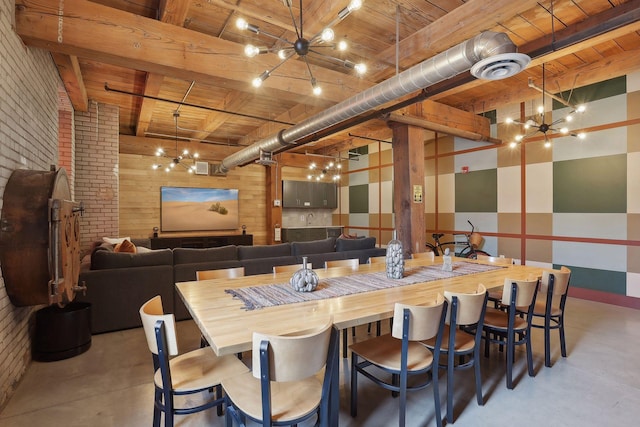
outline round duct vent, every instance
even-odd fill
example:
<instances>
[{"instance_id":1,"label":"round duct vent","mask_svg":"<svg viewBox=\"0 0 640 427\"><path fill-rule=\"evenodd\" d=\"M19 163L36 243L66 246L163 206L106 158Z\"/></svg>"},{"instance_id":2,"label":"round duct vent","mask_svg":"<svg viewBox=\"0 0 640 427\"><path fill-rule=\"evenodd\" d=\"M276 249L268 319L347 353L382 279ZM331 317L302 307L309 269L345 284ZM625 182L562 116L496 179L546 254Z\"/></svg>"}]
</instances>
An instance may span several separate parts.
<instances>
[{"instance_id":1,"label":"round duct vent","mask_svg":"<svg viewBox=\"0 0 640 427\"><path fill-rule=\"evenodd\" d=\"M472 67L470 71L473 76L479 79L492 80L498 80L510 77L522 71L531 61L530 57L524 54L516 53L505 53L492 56L484 59L478 62Z\"/></svg>"}]
</instances>

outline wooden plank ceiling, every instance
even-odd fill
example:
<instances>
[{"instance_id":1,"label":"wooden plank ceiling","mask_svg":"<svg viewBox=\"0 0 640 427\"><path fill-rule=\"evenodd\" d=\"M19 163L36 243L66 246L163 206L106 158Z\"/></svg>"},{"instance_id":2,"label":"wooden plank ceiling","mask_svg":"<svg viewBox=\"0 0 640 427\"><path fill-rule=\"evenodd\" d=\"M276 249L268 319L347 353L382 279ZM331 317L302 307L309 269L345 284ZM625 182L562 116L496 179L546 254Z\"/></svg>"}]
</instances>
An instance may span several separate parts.
<instances>
[{"instance_id":1,"label":"wooden plank ceiling","mask_svg":"<svg viewBox=\"0 0 640 427\"><path fill-rule=\"evenodd\" d=\"M429 110L429 120L438 125L447 124L455 134L458 125L451 125L451 114L463 117L540 97L540 93L528 87L529 77L540 87L544 62L547 87L554 93L637 71L640 48L640 0L444 0L364 0L363 7L333 26L337 38L348 40L349 50L345 53L324 49L328 54L366 64L369 71L362 77L341 65L311 53L307 55L311 72L323 89L321 96L313 96L307 66L297 55L285 62L256 90L250 80L280 62L275 52L250 58L243 55L245 43L276 49L284 43L267 36L265 32L293 42L298 37L284 0L16 0L16 30L26 44L51 50L75 109L85 111L92 100L120 106L121 153L151 154L156 145L172 151L177 130L182 145L199 151L204 159L214 163L234 152L294 124L486 30L505 32L523 53L532 55L532 63L524 72L503 81L477 81L465 74L426 90L431 94L424 106L412 106L412 113ZM329 154L371 142L353 135L389 141L391 132L382 120L370 120L294 150ZM306 0L302 2L303 36L309 37L333 21L350 0ZM262 30L259 34L238 30L234 22L241 17ZM293 17L300 18L300 1L292 0ZM176 129L174 111L180 113ZM474 131L459 125L460 132Z\"/></svg>"}]
</instances>

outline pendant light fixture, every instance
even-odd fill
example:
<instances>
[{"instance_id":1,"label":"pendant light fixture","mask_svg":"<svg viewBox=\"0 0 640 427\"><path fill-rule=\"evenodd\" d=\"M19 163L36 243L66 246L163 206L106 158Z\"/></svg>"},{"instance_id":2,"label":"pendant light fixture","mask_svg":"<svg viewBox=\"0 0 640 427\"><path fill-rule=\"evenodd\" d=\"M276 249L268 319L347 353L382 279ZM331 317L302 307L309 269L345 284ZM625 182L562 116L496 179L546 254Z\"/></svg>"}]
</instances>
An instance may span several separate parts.
<instances>
[{"instance_id":1,"label":"pendant light fixture","mask_svg":"<svg viewBox=\"0 0 640 427\"><path fill-rule=\"evenodd\" d=\"M171 160L165 165L161 163L156 163L152 165L153 170L164 169L166 173L174 169L177 164L187 169L188 173L194 173L196 170L195 160L199 159L199 155L197 152L192 154L186 149L183 150L181 154L179 154L178 145L178 119L180 116L179 110L175 110L173 114L175 125L175 156L170 156L161 148L157 148L155 155L158 157L165 157ZM190 160L190 164L186 164L184 160Z\"/></svg>"},{"instance_id":2,"label":"pendant light fixture","mask_svg":"<svg viewBox=\"0 0 640 427\"><path fill-rule=\"evenodd\" d=\"M310 83L314 94L319 96L322 92L321 86L313 75L307 56L312 53L324 59L340 64L345 67L353 70L360 75L364 74L367 70L365 63L355 63L351 61L334 57L319 50L328 48L343 51L347 49L347 44L344 40L334 44L335 33L332 27L355 11L361 8L363 0L352 0L349 5L340 11L335 19L319 33L307 39L304 35L302 0L299 3L299 19L296 23L291 0L283 0L290 13L296 33L296 40L292 41L267 32L241 18L236 21L237 28L266 36L276 40L276 45L272 48L256 46L252 44L246 44L244 51L245 55L251 58L261 54L277 53L281 61L269 70L266 70L252 81L253 86L257 88L277 69L288 60L296 55L304 61L308 70Z\"/></svg>"}]
</instances>

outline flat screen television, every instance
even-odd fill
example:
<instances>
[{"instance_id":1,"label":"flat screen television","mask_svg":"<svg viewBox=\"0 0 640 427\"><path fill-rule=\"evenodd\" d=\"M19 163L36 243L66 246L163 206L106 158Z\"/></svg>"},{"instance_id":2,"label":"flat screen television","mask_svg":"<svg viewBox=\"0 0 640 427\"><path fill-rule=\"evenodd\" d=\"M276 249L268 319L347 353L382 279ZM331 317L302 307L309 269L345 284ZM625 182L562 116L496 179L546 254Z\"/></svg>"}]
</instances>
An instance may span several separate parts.
<instances>
[{"instance_id":1,"label":"flat screen television","mask_svg":"<svg viewBox=\"0 0 640 427\"><path fill-rule=\"evenodd\" d=\"M208 231L237 229L239 221L239 212L238 189L195 188L191 187L174 187L162 186L161 191L161 230L165 232L188 231Z\"/></svg>"}]
</instances>

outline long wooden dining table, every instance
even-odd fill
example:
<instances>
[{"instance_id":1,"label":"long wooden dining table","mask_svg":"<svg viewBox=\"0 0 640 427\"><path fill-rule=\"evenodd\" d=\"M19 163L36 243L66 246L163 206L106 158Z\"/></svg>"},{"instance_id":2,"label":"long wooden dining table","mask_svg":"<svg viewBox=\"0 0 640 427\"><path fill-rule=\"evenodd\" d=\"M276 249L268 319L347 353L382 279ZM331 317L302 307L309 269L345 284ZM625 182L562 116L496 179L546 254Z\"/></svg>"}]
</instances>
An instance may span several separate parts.
<instances>
[{"instance_id":1,"label":"long wooden dining table","mask_svg":"<svg viewBox=\"0 0 640 427\"><path fill-rule=\"evenodd\" d=\"M247 276L230 279L216 279L176 283L179 294L204 337L218 356L251 350L253 331L277 335L294 334L326 321L328 316L332 316L334 324L339 330L391 318L395 302L417 305L427 304L435 300L438 294L447 290L457 292L474 292L480 282L488 289L502 286L505 278L517 280L533 276L541 277L542 269L538 267L510 265L490 271L448 278L312 301L285 304L248 310L240 299L233 297L227 290L239 289L254 286L263 286L289 282L292 272ZM385 263L363 264L357 269L342 267L315 270L322 284L323 279L385 271ZM436 257L435 261L420 259L406 260L405 269L442 263L442 257ZM454 262L458 261L482 263L478 261L454 258Z\"/></svg>"}]
</instances>

